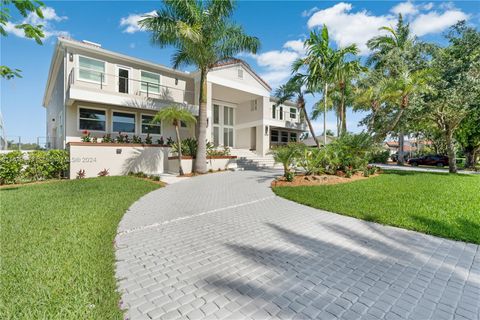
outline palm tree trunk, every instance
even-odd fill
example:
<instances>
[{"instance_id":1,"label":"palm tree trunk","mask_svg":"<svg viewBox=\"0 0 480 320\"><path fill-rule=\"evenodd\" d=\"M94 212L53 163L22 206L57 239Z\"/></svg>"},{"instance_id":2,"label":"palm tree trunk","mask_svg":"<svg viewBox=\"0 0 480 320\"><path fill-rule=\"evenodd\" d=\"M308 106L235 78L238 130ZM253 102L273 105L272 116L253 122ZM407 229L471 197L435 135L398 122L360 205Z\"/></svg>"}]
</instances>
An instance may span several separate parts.
<instances>
[{"instance_id":1,"label":"palm tree trunk","mask_svg":"<svg viewBox=\"0 0 480 320\"><path fill-rule=\"evenodd\" d=\"M345 84L342 84L341 89L341 99L340 112L340 116L341 134L347 133L346 132L346 116L345 97Z\"/></svg>"},{"instance_id":2,"label":"palm tree trunk","mask_svg":"<svg viewBox=\"0 0 480 320\"><path fill-rule=\"evenodd\" d=\"M197 139L198 145L195 163L195 172L200 173L206 173L207 170L206 165L206 137L207 115L207 80L206 82L207 70L205 69L201 69L200 74L200 82L199 105L199 109L198 134Z\"/></svg>"},{"instance_id":3,"label":"palm tree trunk","mask_svg":"<svg viewBox=\"0 0 480 320\"><path fill-rule=\"evenodd\" d=\"M324 117L323 121L324 131L324 147L326 147L327 141L326 124L327 103L328 88L328 85L329 84L325 83L324 96Z\"/></svg>"},{"instance_id":4,"label":"palm tree trunk","mask_svg":"<svg viewBox=\"0 0 480 320\"><path fill-rule=\"evenodd\" d=\"M308 115L305 107L305 103L303 97L302 97L298 100L300 100L299 105L300 108L303 112L309 128L311 134L318 148L320 149L320 145L318 140L316 136L312 125L310 119Z\"/></svg>"},{"instance_id":5,"label":"palm tree trunk","mask_svg":"<svg viewBox=\"0 0 480 320\"><path fill-rule=\"evenodd\" d=\"M457 173L455 149L453 142L453 133L448 126L445 131L445 136L447 144L447 148L449 163L449 172L452 173Z\"/></svg>"},{"instance_id":6,"label":"palm tree trunk","mask_svg":"<svg viewBox=\"0 0 480 320\"><path fill-rule=\"evenodd\" d=\"M176 137L178 149L178 159L179 171L179 175L183 177L184 173L182 166L182 147L181 140L179 132L178 123L180 121L175 121L174 125L175 127L176 133Z\"/></svg>"},{"instance_id":7,"label":"palm tree trunk","mask_svg":"<svg viewBox=\"0 0 480 320\"><path fill-rule=\"evenodd\" d=\"M403 130L400 130L399 135L399 145L397 163L399 165L404 165L405 160L404 157L404 134Z\"/></svg>"}]
</instances>

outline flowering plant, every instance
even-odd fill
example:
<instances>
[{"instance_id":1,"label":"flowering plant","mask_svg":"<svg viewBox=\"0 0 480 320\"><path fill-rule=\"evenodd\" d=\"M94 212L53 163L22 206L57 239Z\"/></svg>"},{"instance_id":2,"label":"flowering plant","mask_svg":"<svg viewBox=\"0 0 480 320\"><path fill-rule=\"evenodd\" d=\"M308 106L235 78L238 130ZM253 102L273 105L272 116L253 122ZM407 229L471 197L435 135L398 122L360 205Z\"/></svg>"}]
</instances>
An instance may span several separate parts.
<instances>
[{"instance_id":1,"label":"flowering plant","mask_svg":"<svg viewBox=\"0 0 480 320\"><path fill-rule=\"evenodd\" d=\"M90 133L88 130L84 130L83 132L82 130L83 135L81 139L82 139L82 142L91 142L91 138Z\"/></svg>"}]
</instances>

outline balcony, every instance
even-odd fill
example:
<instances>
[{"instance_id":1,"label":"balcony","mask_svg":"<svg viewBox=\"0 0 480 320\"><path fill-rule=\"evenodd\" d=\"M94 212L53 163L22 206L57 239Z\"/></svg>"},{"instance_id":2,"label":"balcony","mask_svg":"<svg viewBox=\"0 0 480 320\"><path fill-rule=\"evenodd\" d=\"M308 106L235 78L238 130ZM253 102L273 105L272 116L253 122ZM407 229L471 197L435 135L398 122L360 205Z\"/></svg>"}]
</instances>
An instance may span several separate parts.
<instances>
[{"instance_id":1,"label":"balcony","mask_svg":"<svg viewBox=\"0 0 480 320\"><path fill-rule=\"evenodd\" d=\"M271 118L275 122L275 126L292 129L296 130L305 131L306 129L306 124L304 120L300 115L300 112L297 111L293 117L293 113L290 113L290 107L284 107L282 112L279 107L272 107L270 112Z\"/></svg>"},{"instance_id":2,"label":"balcony","mask_svg":"<svg viewBox=\"0 0 480 320\"><path fill-rule=\"evenodd\" d=\"M115 105L143 109L158 110L163 106L168 105L173 103L195 107L194 100L194 92L178 88L162 85L157 83L128 78L88 69L81 69L73 68L70 72L68 78L66 97L67 105L71 105L75 101L86 101L95 103Z\"/></svg>"}]
</instances>

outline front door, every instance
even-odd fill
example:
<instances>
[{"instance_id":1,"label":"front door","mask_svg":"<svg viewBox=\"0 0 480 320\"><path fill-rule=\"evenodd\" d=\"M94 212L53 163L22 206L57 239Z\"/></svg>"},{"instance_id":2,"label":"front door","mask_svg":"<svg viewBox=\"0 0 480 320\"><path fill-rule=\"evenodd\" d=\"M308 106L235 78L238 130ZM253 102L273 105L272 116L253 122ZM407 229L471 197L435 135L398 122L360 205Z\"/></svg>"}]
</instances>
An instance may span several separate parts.
<instances>
[{"instance_id":1,"label":"front door","mask_svg":"<svg viewBox=\"0 0 480 320\"><path fill-rule=\"evenodd\" d=\"M234 147L234 108L231 107L214 104L213 109L213 133L212 131L214 146L225 146Z\"/></svg>"},{"instance_id":2,"label":"front door","mask_svg":"<svg viewBox=\"0 0 480 320\"><path fill-rule=\"evenodd\" d=\"M118 83L118 92L123 93L129 93L129 70L125 68L119 68L118 71L119 80Z\"/></svg>"}]
</instances>

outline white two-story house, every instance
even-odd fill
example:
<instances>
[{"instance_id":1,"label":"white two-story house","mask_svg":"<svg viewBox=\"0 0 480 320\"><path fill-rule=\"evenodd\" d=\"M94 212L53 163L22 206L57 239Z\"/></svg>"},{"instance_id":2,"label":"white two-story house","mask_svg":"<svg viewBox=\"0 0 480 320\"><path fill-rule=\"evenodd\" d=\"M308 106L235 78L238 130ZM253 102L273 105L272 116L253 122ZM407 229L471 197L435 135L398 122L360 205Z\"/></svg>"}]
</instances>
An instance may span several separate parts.
<instances>
[{"instance_id":1,"label":"white two-story house","mask_svg":"<svg viewBox=\"0 0 480 320\"><path fill-rule=\"evenodd\" d=\"M162 107L173 103L185 105L198 115L199 72L190 73L172 69L165 66L106 50L96 43L59 38L53 54L44 96L43 105L46 109L46 120L47 136L51 148L65 148L69 142L79 142L85 130L99 139L108 134L113 138L119 133L138 136L144 138L149 134L155 143L161 136L165 141L170 137L175 138L174 128L168 122L156 125L151 124L152 117ZM282 105L277 105L271 95L271 87L245 63L238 59L215 67L208 73L207 82L207 138L217 146L228 146L235 149L246 149L253 150L259 155L265 155L273 145L296 141L305 129L305 125L294 103L288 102ZM182 138L195 136L195 127L182 124L181 133Z\"/></svg>"}]
</instances>

